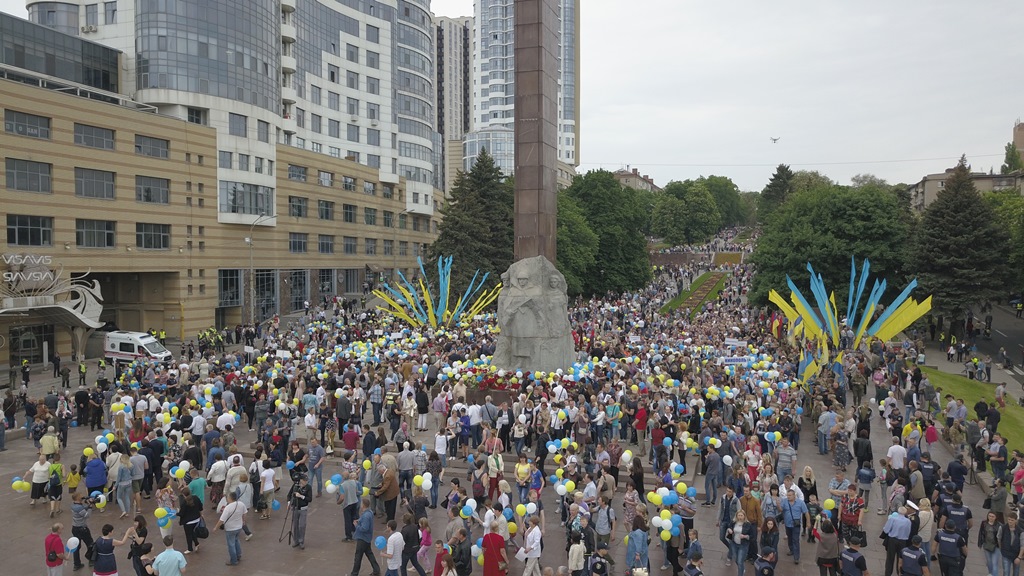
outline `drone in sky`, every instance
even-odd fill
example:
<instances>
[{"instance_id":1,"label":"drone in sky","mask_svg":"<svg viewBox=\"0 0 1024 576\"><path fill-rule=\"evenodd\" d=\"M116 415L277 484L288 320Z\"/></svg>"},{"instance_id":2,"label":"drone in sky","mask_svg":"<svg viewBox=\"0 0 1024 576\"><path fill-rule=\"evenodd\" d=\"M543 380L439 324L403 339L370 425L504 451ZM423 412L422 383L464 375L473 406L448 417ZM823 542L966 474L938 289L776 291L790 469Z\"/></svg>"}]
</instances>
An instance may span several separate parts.
<instances>
[{"instance_id":1,"label":"drone in sky","mask_svg":"<svg viewBox=\"0 0 1024 576\"><path fill-rule=\"evenodd\" d=\"M781 138L782 137L770 137L771 142L774 144L778 142Z\"/></svg>"}]
</instances>

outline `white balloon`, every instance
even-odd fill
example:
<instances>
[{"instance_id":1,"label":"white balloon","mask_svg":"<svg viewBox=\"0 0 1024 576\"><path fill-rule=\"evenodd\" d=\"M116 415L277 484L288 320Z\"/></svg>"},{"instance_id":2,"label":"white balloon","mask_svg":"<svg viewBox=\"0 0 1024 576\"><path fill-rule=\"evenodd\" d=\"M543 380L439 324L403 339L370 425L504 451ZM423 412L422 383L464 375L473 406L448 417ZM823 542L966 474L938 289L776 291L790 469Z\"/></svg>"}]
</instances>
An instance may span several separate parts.
<instances>
[{"instance_id":1,"label":"white balloon","mask_svg":"<svg viewBox=\"0 0 1024 576\"><path fill-rule=\"evenodd\" d=\"M527 513L529 514L533 514L537 512L537 506L536 504L531 502L527 504L526 509L527 507Z\"/></svg>"},{"instance_id":2,"label":"white balloon","mask_svg":"<svg viewBox=\"0 0 1024 576\"><path fill-rule=\"evenodd\" d=\"M482 551L478 546L474 544L471 548L471 552L473 557L479 556L480 555Z\"/></svg>"},{"instance_id":3,"label":"white balloon","mask_svg":"<svg viewBox=\"0 0 1024 576\"><path fill-rule=\"evenodd\" d=\"M662 487L657 490L658 494L663 497L669 494L670 490L666 487Z\"/></svg>"},{"instance_id":4,"label":"white balloon","mask_svg":"<svg viewBox=\"0 0 1024 576\"><path fill-rule=\"evenodd\" d=\"M527 418L526 414L521 414L518 419L520 423L525 424L526 424L527 420Z\"/></svg>"},{"instance_id":5,"label":"white balloon","mask_svg":"<svg viewBox=\"0 0 1024 576\"><path fill-rule=\"evenodd\" d=\"M625 464L629 462L632 458L631 454L628 451L623 453L620 457L620 461Z\"/></svg>"},{"instance_id":6,"label":"white balloon","mask_svg":"<svg viewBox=\"0 0 1024 576\"><path fill-rule=\"evenodd\" d=\"M564 496L567 492L567 490L565 486L561 484L560 484L555 487L555 489L556 493L561 496Z\"/></svg>"},{"instance_id":7,"label":"white balloon","mask_svg":"<svg viewBox=\"0 0 1024 576\"><path fill-rule=\"evenodd\" d=\"M549 443L548 448L549 453L553 454L554 453L557 451L557 447L554 445Z\"/></svg>"},{"instance_id":8,"label":"white balloon","mask_svg":"<svg viewBox=\"0 0 1024 576\"><path fill-rule=\"evenodd\" d=\"M182 460L178 465L179 469L185 470L187 472L191 467L191 463L187 460Z\"/></svg>"},{"instance_id":9,"label":"white balloon","mask_svg":"<svg viewBox=\"0 0 1024 576\"><path fill-rule=\"evenodd\" d=\"M733 458L729 455L727 455L722 458L723 463L727 466L732 466L733 462Z\"/></svg>"},{"instance_id":10,"label":"white balloon","mask_svg":"<svg viewBox=\"0 0 1024 576\"><path fill-rule=\"evenodd\" d=\"M425 478L422 484L422 489L426 491L431 489L432 487L432 481Z\"/></svg>"},{"instance_id":11,"label":"white balloon","mask_svg":"<svg viewBox=\"0 0 1024 576\"><path fill-rule=\"evenodd\" d=\"M431 480L432 478L432 474L429 472L425 472L422 474L422 478L426 481L427 480Z\"/></svg>"},{"instance_id":12,"label":"white balloon","mask_svg":"<svg viewBox=\"0 0 1024 576\"><path fill-rule=\"evenodd\" d=\"M107 498L105 494L100 494L96 499L97 504L104 504L107 502Z\"/></svg>"},{"instance_id":13,"label":"white balloon","mask_svg":"<svg viewBox=\"0 0 1024 576\"><path fill-rule=\"evenodd\" d=\"M330 494L334 494L338 492L339 487L336 485L332 483L331 483L326 486L326 491Z\"/></svg>"},{"instance_id":14,"label":"white balloon","mask_svg":"<svg viewBox=\"0 0 1024 576\"><path fill-rule=\"evenodd\" d=\"M102 453L106 451L107 449L107 444L103 443L99 443L101 444L98 444L96 450L98 453Z\"/></svg>"},{"instance_id":15,"label":"white balloon","mask_svg":"<svg viewBox=\"0 0 1024 576\"><path fill-rule=\"evenodd\" d=\"M66 548L70 551L75 551L80 546L80 542L79 538L75 537L70 537L66 543Z\"/></svg>"},{"instance_id":16,"label":"white balloon","mask_svg":"<svg viewBox=\"0 0 1024 576\"><path fill-rule=\"evenodd\" d=\"M471 498L466 501L466 505L468 505L471 509L475 511L477 508L477 502L475 499Z\"/></svg>"},{"instance_id":17,"label":"white balloon","mask_svg":"<svg viewBox=\"0 0 1024 576\"><path fill-rule=\"evenodd\" d=\"M101 434L102 435L99 435L95 438L94 443L99 444L105 443L105 436Z\"/></svg>"},{"instance_id":18,"label":"white balloon","mask_svg":"<svg viewBox=\"0 0 1024 576\"><path fill-rule=\"evenodd\" d=\"M660 528L662 523L660 516L653 516L651 520L651 524L656 528Z\"/></svg>"}]
</instances>

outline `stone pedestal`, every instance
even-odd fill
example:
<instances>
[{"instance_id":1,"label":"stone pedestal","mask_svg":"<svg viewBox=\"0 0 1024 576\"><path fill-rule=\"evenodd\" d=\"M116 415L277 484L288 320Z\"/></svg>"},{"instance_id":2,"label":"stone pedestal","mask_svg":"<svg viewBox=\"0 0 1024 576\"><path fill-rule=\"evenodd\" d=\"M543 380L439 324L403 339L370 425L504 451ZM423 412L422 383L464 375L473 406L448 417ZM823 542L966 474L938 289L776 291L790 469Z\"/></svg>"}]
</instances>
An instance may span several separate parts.
<instances>
[{"instance_id":1,"label":"stone pedestal","mask_svg":"<svg viewBox=\"0 0 1024 576\"><path fill-rule=\"evenodd\" d=\"M575 358L574 345L567 313L568 301L565 278L545 256L536 256L515 262L502 276L503 288L498 300L498 325L500 330L492 363L500 369L550 372L571 367Z\"/></svg>"}]
</instances>

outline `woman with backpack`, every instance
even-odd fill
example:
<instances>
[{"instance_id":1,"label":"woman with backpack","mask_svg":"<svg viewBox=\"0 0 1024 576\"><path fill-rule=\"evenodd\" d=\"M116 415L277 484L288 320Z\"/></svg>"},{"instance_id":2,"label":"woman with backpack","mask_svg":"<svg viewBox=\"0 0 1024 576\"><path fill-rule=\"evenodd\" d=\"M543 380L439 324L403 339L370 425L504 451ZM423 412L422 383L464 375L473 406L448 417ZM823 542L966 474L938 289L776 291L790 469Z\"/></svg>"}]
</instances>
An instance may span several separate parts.
<instances>
[{"instance_id":1,"label":"woman with backpack","mask_svg":"<svg viewBox=\"0 0 1024 576\"><path fill-rule=\"evenodd\" d=\"M53 460L49 466L49 477L47 487L47 495L50 506L50 512L49 514L51 518L62 512L61 503L65 484L68 476L61 461L60 453L58 452L53 455Z\"/></svg>"}]
</instances>

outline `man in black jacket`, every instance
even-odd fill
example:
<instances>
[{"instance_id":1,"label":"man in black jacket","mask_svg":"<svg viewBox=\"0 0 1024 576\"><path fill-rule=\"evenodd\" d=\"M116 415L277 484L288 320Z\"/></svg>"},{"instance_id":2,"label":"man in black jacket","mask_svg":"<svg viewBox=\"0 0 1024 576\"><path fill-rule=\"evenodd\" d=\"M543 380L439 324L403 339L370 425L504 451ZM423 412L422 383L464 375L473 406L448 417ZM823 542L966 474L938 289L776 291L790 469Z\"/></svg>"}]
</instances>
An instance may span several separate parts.
<instances>
[{"instance_id":1,"label":"man in black jacket","mask_svg":"<svg viewBox=\"0 0 1024 576\"><path fill-rule=\"evenodd\" d=\"M305 474L300 474L297 483L293 484L288 493L288 505L292 509L292 536L293 540L292 547L298 547L304 550L304 541L306 526L308 507L313 498L312 487L308 485L308 476Z\"/></svg>"},{"instance_id":2,"label":"man in black jacket","mask_svg":"<svg viewBox=\"0 0 1024 576\"><path fill-rule=\"evenodd\" d=\"M452 556L458 576L467 576L472 573L472 558L471 547L468 538L468 534L465 528L460 528L449 543L452 549Z\"/></svg>"},{"instance_id":3,"label":"man in black jacket","mask_svg":"<svg viewBox=\"0 0 1024 576\"><path fill-rule=\"evenodd\" d=\"M417 558L417 554L420 547L420 539L419 528L412 513L406 512L403 517L403 526L400 532L404 541L404 546L402 552L402 561L401 576L408 576L407 566L410 561L419 575L423 575L424 571Z\"/></svg>"}]
</instances>

